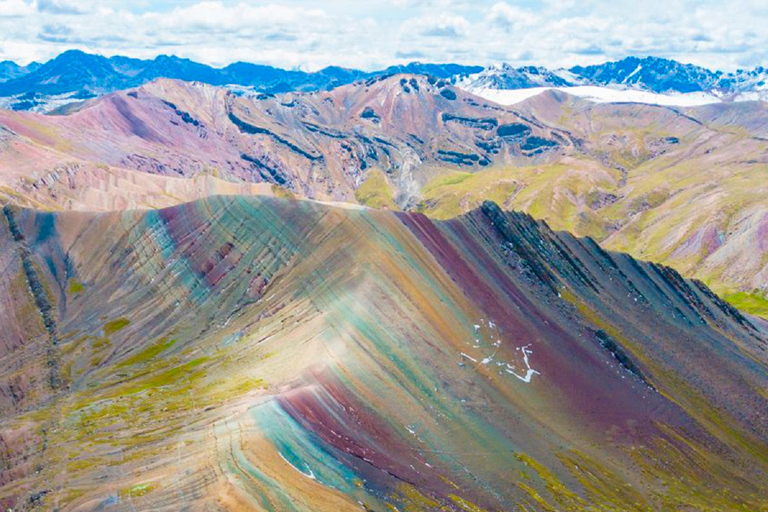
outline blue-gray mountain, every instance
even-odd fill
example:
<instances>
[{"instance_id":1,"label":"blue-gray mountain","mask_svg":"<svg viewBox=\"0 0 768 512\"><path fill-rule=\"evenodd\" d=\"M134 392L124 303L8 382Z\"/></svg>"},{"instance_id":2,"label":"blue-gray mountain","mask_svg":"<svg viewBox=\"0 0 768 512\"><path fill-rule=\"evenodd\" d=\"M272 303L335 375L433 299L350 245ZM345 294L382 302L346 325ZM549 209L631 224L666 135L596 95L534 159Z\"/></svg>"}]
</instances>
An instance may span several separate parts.
<instances>
[{"instance_id":1,"label":"blue-gray mountain","mask_svg":"<svg viewBox=\"0 0 768 512\"><path fill-rule=\"evenodd\" d=\"M22 66L12 61L6 60L0 62L0 82L16 78L21 77L39 68L41 64L33 62L26 66Z\"/></svg>"},{"instance_id":2,"label":"blue-gray mountain","mask_svg":"<svg viewBox=\"0 0 768 512\"><path fill-rule=\"evenodd\" d=\"M108 58L71 49L44 64L23 68L11 62L0 63L0 97L16 97L20 101L10 104L12 108L24 110L36 107L51 96L76 95L80 99L141 85L158 78L167 78L201 82L213 85L237 85L251 87L260 92L275 93L299 91L329 90L337 86L372 77L400 73L428 74L440 78L458 77L482 71L481 66L465 66L454 64L429 64L413 63L403 66L395 66L379 71L369 72L332 66L315 72L279 69L270 66L241 62L234 63L224 68L216 68L179 57L162 55L152 60L142 60L119 56Z\"/></svg>"},{"instance_id":3,"label":"blue-gray mountain","mask_svg":"<svg viewBox=\"0 0 768 512\"><path fill-rule=\"evenodd\" d=\"M662 58L652 57L628 57L621 60L590 66L578 66L568 69L549 70L542 67L522 67L516 68L507 64L489 67L482 72L471 77L468 83L473 87L497 89L519 89L537 87L546 87L579 86L584 85L618 87L649 91L660 93L678 93L707 92L726 98L740 93L764 90L768 81L768 70L761 66L748 70L738 70L732 73L726 73Z\"/></svg>"},{"instance_id":4,"label":"blue-gray mountain","mask_svg":"<svg viewBox=\"0 0 768 512\"><path fill-rule=\"evenodd\" d=\"M141 85L158 78L170 78L219 85L230 85L248 87L256 91L275 94L284 92L326 90L363 79L399 73L423 74L462 83L473 88L514 89L548 86L558 87L584 85L593 85L634 89L665 93L710 92L726 100L736 95L766 89L768 71L761 66L752 69L726 73L656 57L631 57L598 65L554 70L536 66L516 67L506 64L488 67L453 64L434 64L412 63L370 72L331 66L315 72L283 69L239 61L220 69L179 57L162 55L152 60L143 60L120 56L108 58L71 49L44 64L33 63L25 67L8 61L0 63L0 97L6 98L0 106L19 110L44 109L67 102Z\"/></svg>"}]
</instances>

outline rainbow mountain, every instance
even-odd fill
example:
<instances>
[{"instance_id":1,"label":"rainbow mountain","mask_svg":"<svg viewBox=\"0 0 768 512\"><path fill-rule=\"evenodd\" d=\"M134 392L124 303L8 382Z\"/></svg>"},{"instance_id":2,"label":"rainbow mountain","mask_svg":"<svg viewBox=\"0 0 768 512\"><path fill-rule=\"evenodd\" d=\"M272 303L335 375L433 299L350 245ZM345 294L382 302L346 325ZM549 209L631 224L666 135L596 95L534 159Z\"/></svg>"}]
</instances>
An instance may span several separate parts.
<instances>
[{"instance_id":1,"label":"rainbow mountain","mask_svg":"<svg viewBox=\"0 0 768 512\"><path fill-rule=\"evenodd\" d=\"M763 102L742 102L690 107L661 106L632 103L595 103L558 91L549 91L514 105L504 106L466 92L443 79L417 75L396 75L360 81L328 91L283 94L241 93L200 83L160 80L60 109L54 116L0 110L0 202L45 210L113 210L166 207L215 194L287 196L427 213L432 218L452 218L492 200L506 210L520 210L547 221L554 228L593 238L607 248L668 265L703 281L738 306L768 318L768 203L764 189L768 166L768 110Z\"/></svg>"},{"instance_id":2,"label":"rainbow mountain","mask_svg":"<svg viewBox=\"0 0 768 512\"><path fill-rule=\"evenodd\" d=\"M671 268L603 250L594 240L552 231L547 224L487 202L453 219L440 221L418 214L259 196L213 197L160 210L109 212L45 212L5 205L0 223L0 506L13 510L420 511L525 511L768 510L768 421L768 324L725 303L700 281L688 280Z\"/></svg>"}]
</instances>

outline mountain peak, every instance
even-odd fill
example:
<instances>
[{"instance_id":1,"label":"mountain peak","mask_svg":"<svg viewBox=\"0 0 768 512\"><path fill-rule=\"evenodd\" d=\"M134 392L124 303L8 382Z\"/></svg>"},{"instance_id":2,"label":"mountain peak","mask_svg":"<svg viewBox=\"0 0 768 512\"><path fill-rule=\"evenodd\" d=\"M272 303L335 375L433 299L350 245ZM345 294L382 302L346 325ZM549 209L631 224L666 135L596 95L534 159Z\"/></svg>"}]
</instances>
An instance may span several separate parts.
<instances>
[{"instance_id":1,"label":"mountain peak","mask_svg":"<svg viewBox=\"0 0 768 512\"><path fill-rule=\"evenodd\" d=\"M567 76L568 72L558 71L551 71L546 68L533 66L516 67L504 62L500 67L493 66L475 75L471 76L463 82L471 85L471 89L523 89L550 86L559 87L568 86L573 84L571 77Z\"/></svg>"},{"instance_id":2,"label":"mountain peak","mask_svg":"<svg viewBox=\"0 0 768 512\"><path fill-rule=\"evenodd\" d=\"M78 49L71 49L63 52L48 62L70 62L79 60L88 61L107 60L107 58L101 55L88 53Z\"/></svg>"},{"instance_id":3,"label":"mountain peak","mask_svg":"<svg viewBox=\"0 0 768 512\"><path fill-rule=\"evenodd\" d=\"M632 86L660 93L671 91L683 93L704 91L712 88L718 76L711 71L691 64L684 64L674 60L654 56L638 57L631 56L623 59L585 67L577 66L570 69L571 72L596 85L617 85Z\"/></svg>"},{"instance_id":4,"label":"mountain peak","mask_svg":"<svg viewBox=\"0 0 768 512\"><path fill-rule=\"evenodd\" d=\"M154 62L165 63L171 62L176 63L187 63L194 62L189 59L178 56L174 54L169 55L167 54L160 54L153 59Z\"/></svg>"},{"instance_id":5,"label":"mountain peak","mask_svg":"<svg viewBox=\"0 0 768 512\"><path fill-rule=\"evenodd\" d=\"M666 58L650 56L629 56L621 59L588 66L575 66L569 69L550 70L543 67L531 66L515 67L507 63L489 67L482 72L463 80L461 84L471 89L521 89L535 87L564 87L582 85L606 87L618 89L632 89L657 93L680 93L709 92L714 97L730 97L738 93L760 91L765 85L768 73L760 66L748 71L740 70L734 73L724 73L720 71L712 71L703 67Z\"/></svg>"}]
</instances>

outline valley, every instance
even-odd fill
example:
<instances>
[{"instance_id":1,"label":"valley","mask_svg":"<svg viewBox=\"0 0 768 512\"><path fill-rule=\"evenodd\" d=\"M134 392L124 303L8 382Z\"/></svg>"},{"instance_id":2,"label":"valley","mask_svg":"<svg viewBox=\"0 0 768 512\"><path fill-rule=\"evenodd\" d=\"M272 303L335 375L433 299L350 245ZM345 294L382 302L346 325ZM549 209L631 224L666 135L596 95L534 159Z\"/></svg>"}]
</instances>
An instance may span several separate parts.
<instances>
[{"instance_id":1,"label":"valley","mask_svg":"<svg viewBox=\"0 0 768 512\"><path fill-rule=\"evenodd\" d=\"M237 95L223 88L165 80L88 101L49 116L20 112L0 112L3 127L0 194L11 204L54 210L103 210L163 207L215 194L265 194L422 212L437 218L449 218L473 209L489 198L507 209L527 212L559 229L594 238L606 248L629 252L636 257L667 264L712 286L717 292L761 304L768 284L767 246L763 241L768 209L764 191L768 113L762 102L746 102L681 108L638 104L595 103L553 90L511 106L500 106L456 88L441 79L412 75L397 75L354 83L327 92ZM760 305L750 312L768 314Z\"/></svg>"}]
</instances>

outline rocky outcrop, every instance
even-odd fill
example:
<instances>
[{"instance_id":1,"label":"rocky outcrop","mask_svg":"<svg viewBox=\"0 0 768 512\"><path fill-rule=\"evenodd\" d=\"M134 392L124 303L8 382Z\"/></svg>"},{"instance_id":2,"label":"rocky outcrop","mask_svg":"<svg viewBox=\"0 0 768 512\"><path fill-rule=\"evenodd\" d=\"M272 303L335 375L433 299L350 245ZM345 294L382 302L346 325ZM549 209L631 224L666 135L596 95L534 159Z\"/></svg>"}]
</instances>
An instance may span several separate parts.
<instances>
[{"instance_id":1,"label":"rocky outcrop","mask_svg":"<svg viewBox=\"0 0 768 512\"><path fill-rule=\"evenodd\" d=\"M46 348L46 363L48 367L48 382L53 392L57 392L63 384L60 374L59 359L59 339L58 324L56 316L56 311L51 298L38 270L25 238L16 221L14 208L7 205L2 208L11 236L21 260L28 287L48 336L48 340ZM10 384L9 390L15 402L20 399L13 390L14 386Z\"/></svg>"}]
</instances>

